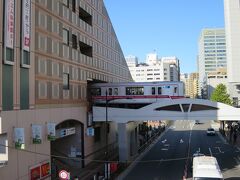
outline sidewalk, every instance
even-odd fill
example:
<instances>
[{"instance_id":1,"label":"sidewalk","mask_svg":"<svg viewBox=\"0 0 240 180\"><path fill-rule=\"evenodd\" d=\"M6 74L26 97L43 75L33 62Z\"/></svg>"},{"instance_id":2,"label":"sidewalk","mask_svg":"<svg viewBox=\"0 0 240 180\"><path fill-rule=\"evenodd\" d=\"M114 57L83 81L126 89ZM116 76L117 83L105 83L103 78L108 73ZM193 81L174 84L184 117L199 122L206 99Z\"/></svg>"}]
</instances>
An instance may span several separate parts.
<instances>
[{"instance_id":1,"label":"sidewalk","mask_svg":"<svg viewBox=\"0 0 240 180\"><path fill-rule=\"evenodd\" d=\"M225 129L224 133L222 130L219 130L219 132L226 141L228 143L231 145L235 146L240 148L240 135L239 131L236 132L237 136L236 140L234 140L234 133L231 134L230 131L230 129L225 128L224 131Z\"/></svg>"},{"instance_id":2,"label":"sidewalk","mask_svg":"<svg viewBox=\"0 0 240 180\"><path fill-rule=\"evenodd\" d=\"M104 176L104 163L96 162L92 162L88 164L83 168L73 169L72 170L72 171L74 175L73 178L76 174L78 178L82 180L93 180L95 174L96 176L97 172L99 172L100 176ZM149 143L144 149L142 152L138 153L136 158L138 157L142 157L142 153L143 154L149 150L152 145L154 145L157 140L160 136L166 132L166 129L165 131L157 133L155 138L151 140L151 138L149 139ZM130 164L123 163L119 163L118 169L115 173L111 175L111 179L117 179L118 175L123 173L126 168L128 169ZM115 157L110 158L113 162L113 160L118 161L118 157L115 153Z\"/></svg>"}]
</instances>

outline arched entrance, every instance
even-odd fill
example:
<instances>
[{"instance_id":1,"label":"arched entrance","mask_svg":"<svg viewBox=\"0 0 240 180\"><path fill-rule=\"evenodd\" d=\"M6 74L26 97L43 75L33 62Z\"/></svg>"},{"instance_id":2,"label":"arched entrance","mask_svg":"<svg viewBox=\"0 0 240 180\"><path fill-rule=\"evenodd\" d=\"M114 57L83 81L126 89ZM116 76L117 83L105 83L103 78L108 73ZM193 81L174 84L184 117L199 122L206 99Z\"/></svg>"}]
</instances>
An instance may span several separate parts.
<instances>
[{"instance_id":1,"label":"arched entrance","mask_svg":"<svg viewBox=\"0 0 240 180\"><path fill-rule=\"evenodd\" d=\"M68 171L72 174L74 174L75 173L70 171L73 169L80 169L84 167L84 160L82 160L82 157L84 157L84 127L83 123L79 122L80 121L69 119L71 120L66 120L57 125L56 126L56 139L52 141L50 146L51 150L52 178L53 179L58 176L58 171L63 169Z\"/></svg>"}]
</instances>

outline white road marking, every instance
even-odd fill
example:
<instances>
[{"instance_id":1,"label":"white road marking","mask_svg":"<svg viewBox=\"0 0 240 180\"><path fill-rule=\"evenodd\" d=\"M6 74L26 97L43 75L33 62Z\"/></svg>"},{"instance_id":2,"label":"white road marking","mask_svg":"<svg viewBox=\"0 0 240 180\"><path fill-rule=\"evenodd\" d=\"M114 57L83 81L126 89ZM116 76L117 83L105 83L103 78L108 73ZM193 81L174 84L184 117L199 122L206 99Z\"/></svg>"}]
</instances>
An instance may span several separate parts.
<instances>
[{"instance_id":1,"label":"white road marking","mask_svg":"<svg viewBox=\"0 0 240 180\"><path fill-rule=\"evenodd\" d=\"M166 139L161 142L164 143L167 141L167 140Z\"/></svg>"},{"instance_id":2,"label":"white road marking","mask_svg":"<svg viewBox=\"0 0 240 180\"><path fill-rule=\"evenodd\" d=\"M182 139L178 142L183 143L184 141Z\"/></svg>"},{"instance_id":3,"label":"white road marking","mask_svg":"<svg viewBox=\"0 0 240 180\"><path fill-rule=\"evenodd\" d=\"M164 144L164 147L168 147L170 145L168 144Z\"/></svg>"},{"instance_id":4,"label":"white road marking","mask_svg":"<svg viewBox=\"0 0 240 180\"><path fill-rule=\"evenodd\" d=\"M221 151L220 147L214 147L219 150L220 153L225 153Z\"/></svg>"},{"instance_id":5,"label":"white road marking","mask_svg":"<svg viewBox=\"0 0 240 180\"><path fill-rule=\"evenodd\" d=\"M212 157L212 152L210 147L209 150L210 154Z\"/></svg>"},{"instance_id":6,"label":"white road marking","mask_svg":"<svg viewBox=\"0 0 240 180\"><path fill-rule=\"evenodd\" d=\"M163 148L160 150L164 151L168 151L168 149L167 148Z\"/></svg>"}]
</instances>

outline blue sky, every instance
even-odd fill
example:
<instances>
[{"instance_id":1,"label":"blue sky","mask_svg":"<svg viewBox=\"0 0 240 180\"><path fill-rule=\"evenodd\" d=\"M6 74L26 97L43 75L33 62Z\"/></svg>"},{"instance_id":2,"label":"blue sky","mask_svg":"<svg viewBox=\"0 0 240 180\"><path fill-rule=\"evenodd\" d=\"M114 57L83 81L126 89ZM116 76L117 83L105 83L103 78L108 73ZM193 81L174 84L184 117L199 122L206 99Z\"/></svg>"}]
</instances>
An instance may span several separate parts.
<instances>
[{"instance_id":1,"label":"blue sky","mask_svg":"<svg viewBox=\"0 0 240 180\"><path fill-rule=\"evenodd\" d=\"M107 9L116 33L124 54L126 56L130 54L138 57L140 61L144 61L147 53L151 53L155 49L159 57L166 56L176 56L180 59L181 73L189 73L197 70L196 59L198 51L198 40L200 33L203 28L224 28L224 15L223 0L144 0L104 0Z\"/></svg>"}]
</instances>

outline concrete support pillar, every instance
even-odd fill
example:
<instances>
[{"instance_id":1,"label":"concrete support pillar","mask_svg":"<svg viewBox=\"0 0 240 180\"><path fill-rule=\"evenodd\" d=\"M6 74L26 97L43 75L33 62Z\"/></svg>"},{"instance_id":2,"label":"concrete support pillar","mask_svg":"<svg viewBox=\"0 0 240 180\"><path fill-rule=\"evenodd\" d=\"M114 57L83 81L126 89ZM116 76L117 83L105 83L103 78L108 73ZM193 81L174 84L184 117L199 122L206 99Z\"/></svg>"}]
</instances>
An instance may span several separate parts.
<instances>
[{"instance_id":1,"label":"concrete support pillar","mask_svg":"<svg viewBox=\"0 0 240 180\"><path fill-rule=\"evenodd\" d=\"M139 141L138 137L138 133L137 126L138 128L138 123L134 122L129 122L131 123L118 123L118 137L119 155L119 159L120 161L124 161L131 160L133 156L135 156L138 152L138 141Z\"/></svg>"},{"instance_id":2,"label":"concrete support pillar","mask_svg":"<svg viewBox=\"0 0 240 180\"><path fill-rule=\"evenodd\" d=\"M119 160L121 161L125 161L129 160L129 142L127 128L127 124L125 123L118 123L118 138L119 154Z\"/></svg>"}]
</instances>

